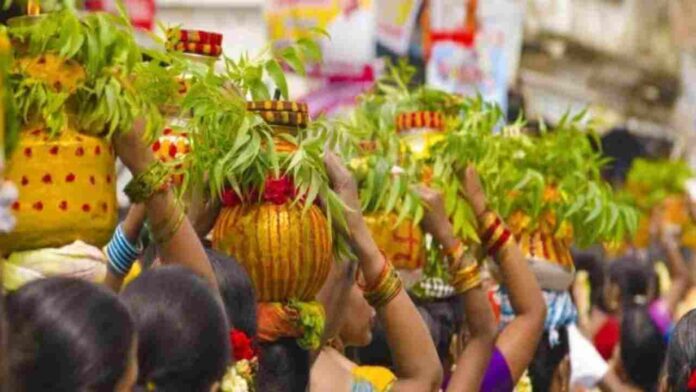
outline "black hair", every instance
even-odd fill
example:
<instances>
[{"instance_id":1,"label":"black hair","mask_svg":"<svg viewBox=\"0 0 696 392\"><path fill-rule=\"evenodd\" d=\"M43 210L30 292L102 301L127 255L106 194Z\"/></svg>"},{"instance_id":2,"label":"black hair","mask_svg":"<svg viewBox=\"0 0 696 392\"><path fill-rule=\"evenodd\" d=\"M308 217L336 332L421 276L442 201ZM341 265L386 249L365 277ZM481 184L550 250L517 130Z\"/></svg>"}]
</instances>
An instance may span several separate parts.
<instances>
[{"instance_id":1,"label":"black hair","mask_svg":"<svg viewBox=\"0 0 696 392\"><path fill-rule=\"evenodd\" d=\"M205 249L216 276L219 290L223 301L226 314L231 327L242 331L253 339L256 335L257 327L256 301L254 287L245 269L232 257L211 249Z\"/></svg>"},{"instance_id":2,"label":"black hair","mask_svg":"<svg viewBox=\"0 0 696 392\"><path fill-rule=\"evenodd\" d=\"M119 300L117 296L103 288L78 279L57 277L33 281L7 296L6 307L8 322L8 358L9 390L16 391L113 391L127 371L129 358L134 341L134 328L127 309Z\"/></svg>"},{"instance_id":3,"label":"black hair","mask_svg":"<svg viewBox=\"0 0 696 392\"><path fill-rule=\"evenodd\" d=\"M452 337L460 332L464 321L463 300L460 296L454 296L446 299L423 301L416 299L414 301L430 333L438 354L441 363L445 363L449 353L449 349Z\"/></svg>"},{"instance_id":4,"label":"black hair","mask_svg":"<svg viewBox=\"0 0 696 392\"><path fill-rule=\"evenodd\" d=\"M309 352L299 347L295 339L284 338L272 343L260 343L259 368L256 378L257 387L259 391L268 392L283 392L287 391L296 392L302 392L306 391L309 381L310 367L309 356Z\"/></svg>"},{"instance_id":5,"label":"black hair","mask_svg":"<svg viewBox=\"0 0 696 392\"><path fill-rule=\"evenodd\" d=\"M381 366L388 368L393 368L393 362L390 349L387 341L386 332L381 322L377 320L372 329L372 339L369 345L355 348L355 360L361 363L370 365ZM423 317L424 311L419 309L419 311Z\"/></svg>"},{"instance_id":6,"label":"black hair","mask_svg":"<svg viewBox=\"0 0 696 392\"><path fill-rule=\"evenodd\" d=\"M562 327L553 332L558 334L557 339L552 344L549 331L544 331L541 338L535 354L529 367L529 377L534 391L548 391L551 385L555 371L563 360L569 353L569 345L567 327Z\"/></svg>"},{"instance_id":7,"label":"black hair","mask_svg":"<svg viewBox=\"0 0 696 392\"><path fill-rule=\"evenodd\" d=\"M590 303L605 312L609 311L604 295L605 279L605 263L595 253L588 251L574 250L572 252L573 260L578 271L582 270L587 272L590 288Z\"/></svg>"},{"instance_id":8,"label":"black hair","mask_svg":"<svg viewBox=\"0 0 696 392\"><path fill-rule=\"evenodd\" d=\"M675 327L668 345L666 357L665 368L667 379L667 384L670 391L677 392L688 392L687 386L692 372L696 367L696 309L690 311L680 319Z\"/></svg>"},{"instance_id":9,"label":"black hair","mask_svg":"<svg viewBox=\"0 0 696 392\"><path fill-rule=\"evenodd\" d=\"M633 257L625 257L612 262L609 267L609 281L618 285L620 292L622 306L627 306L633 304L637 297L647 297L657 278L651 264L637 259Z\"/></svg>"},{"instance_id":10,"label":"black hair","mask_svg":"<svg viewBox=\"0 0 696 392\"><path fill-rule=\"evenodd\" d=\"M132 314L138 335L139 386L153 383L158 391L208 392L213 384L221 380L230 361L230 346L227 321L220 303L206 282L186 268L175 266L168 266L148 270L127 286L123 292L122 297Z\"/></svg>"},{"instance_id":11,"label":"black hair","mask_svg":"<svg viewBox=\"0 0 696 392\"><path fill-rule=\"evenodd\" d=\"M656 390L662 366L665 358L667 345L663 335L649 315L647 306L643 304L633 304L623 308L621 327L621 358L624 370L629 380L635 385L648 392Z\"/></svg>"}]
</instances>

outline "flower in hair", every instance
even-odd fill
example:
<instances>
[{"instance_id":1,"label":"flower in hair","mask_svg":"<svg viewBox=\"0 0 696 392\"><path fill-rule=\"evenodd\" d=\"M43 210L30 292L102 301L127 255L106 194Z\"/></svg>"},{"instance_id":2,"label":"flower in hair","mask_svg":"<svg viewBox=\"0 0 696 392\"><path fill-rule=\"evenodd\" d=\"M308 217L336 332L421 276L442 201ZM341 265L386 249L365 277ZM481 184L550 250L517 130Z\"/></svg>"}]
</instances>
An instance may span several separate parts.
<instances>
[{"instance_id":1,"label":"flower in hair","mask_svg":"<svg viewBox=\"0 0 696 392\"><path fill-rule=\"evenodd\" d=\"M690 392L696 392L696 369L694 370L692 370L687 384L687 390Z\"/></svg>"},{"instance_id":2,"label":"flower in hair","mask_svg":"<svg viewBox=\"0 0 696 392\"><path fill-rule=\"evenodd\" d=\"M246 360L251 360L258 355L252 345L252 340L242 331L233 328L230 332L230 343L232 347L234 359L237 361Z\"/></svg>"}]
</instances>

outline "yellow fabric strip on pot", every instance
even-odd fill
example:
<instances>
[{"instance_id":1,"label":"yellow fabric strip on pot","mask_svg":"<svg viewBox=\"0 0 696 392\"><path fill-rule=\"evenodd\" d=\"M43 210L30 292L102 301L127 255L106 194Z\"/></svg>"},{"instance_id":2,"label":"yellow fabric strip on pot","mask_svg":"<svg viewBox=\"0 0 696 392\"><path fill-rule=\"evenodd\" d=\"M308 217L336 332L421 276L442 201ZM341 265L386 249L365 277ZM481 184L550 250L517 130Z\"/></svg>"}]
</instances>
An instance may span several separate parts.
<instances>
[{"instance_id":1,"label":"yellow fabric strip on pot","mask_svg":"<svg viewBox=\"0 0 696 392\"><path fill-rule=\"evenodd\" d=\"M258 302L281 302L291 299L306 301L313 299L328 276L331 265L331 236L326 219L318 207L312 206L303 214L302 205L264 203L223 208L213 231L213 244L214 248L233 256L245 267L256 288Z\"/></svg>"}]
</instances>

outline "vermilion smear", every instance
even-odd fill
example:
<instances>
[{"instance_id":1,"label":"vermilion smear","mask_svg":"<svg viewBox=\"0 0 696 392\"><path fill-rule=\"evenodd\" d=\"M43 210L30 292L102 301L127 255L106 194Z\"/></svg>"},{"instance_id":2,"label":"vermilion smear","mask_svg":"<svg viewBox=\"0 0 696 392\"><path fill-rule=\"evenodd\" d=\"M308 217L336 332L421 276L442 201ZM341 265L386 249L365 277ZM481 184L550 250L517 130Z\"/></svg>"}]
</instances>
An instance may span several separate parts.
<instances>
[{"instance_id":1,"label":"vermilion smear","mask_svg":"<svg viewBox=\"0 0 696 392\"><path fill-rule=\"evenodd\" d=\"M39 211L43 210L43 203L41 201L37 201L39 202L34 203L33 208Z\"/></svg>"},{"instance_id":2,"label":"vermilion smear","mask_svg":"<svg viewBox=\"0 0 696 392\"><path fill-rule=\"evenodd\" d=\"M78 147L75 152L76 156L83 156L84 154L84 148L82 147Z\"/></svg>"},{"instance_id":3,"label":"vermilion smear","mask_svg":"<svg viewBox=\"0 0 696 392\"><path fill-rule=\"evenodd\" d=\"M60 202L59 207L60 209L65 211L66 210L67 210L68 205L67 201L64 200Z\"/></svg>"},{"instance_id":4,"label":"vermilion smear","mask_svg":"<svg viewBox=\"0 0 696 392\"><path fill-rule=\"evenodd\" d=\"M42 178L42 182L48 184L52 183L52 178L50 174L45 174Z\"/></svg>"},{"instance_id":5,"label":"vermilion smear","mask_svg":"<svg viewBox=\"0 0 696 392\"><path fill-rule=\"evenodd\" d=\"M82 209L85 212L89 212L91 210L91 206L88 204L83 204Z\"/></svg>"},{"instance_id":6,"label":"vermilion smear","mask_svg":"<svg viewBox=\"0 0 696 392\"><path fill-rule=\"evenodd\" d=\"M51 147L49 151L51 153L49 154L56 155L58 153L59 149L59 147L58 146L55 146Z\"/></svg>"},{"instance_id":7,"label":"vermilion smear","mask_svg":"<svg viewBox=\"0 0 696 392\"><path fill-rule=\"evenodd\" d=\"M76 177L73 173L69 173L66 177L66 182L74 182Z\"/></svg>"}]
</instances>

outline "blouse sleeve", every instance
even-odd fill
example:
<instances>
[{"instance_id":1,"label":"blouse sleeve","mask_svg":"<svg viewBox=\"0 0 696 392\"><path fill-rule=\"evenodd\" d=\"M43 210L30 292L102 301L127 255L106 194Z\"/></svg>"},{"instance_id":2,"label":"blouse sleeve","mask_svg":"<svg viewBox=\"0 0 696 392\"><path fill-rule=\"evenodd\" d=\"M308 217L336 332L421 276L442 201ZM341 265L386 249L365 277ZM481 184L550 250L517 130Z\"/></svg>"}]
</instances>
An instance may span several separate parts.
<instances>
[{"instance_id":1,"label":"blouse sleeve","mask_svg":"<svg viewBox=\"0 0 696 392\"><path fill-rule=\"evenodd\" d=\"M512 391L514 386L512 381L512 377L507 363L504 357L497 347L495 347L481 385L481 392L508 392Z\"/></svg>"},{"instance_id":2,"label":"blouse sleeve","mask_svg":"<svg viewBox=\"0 0 696 392\"><path fill-rule=\"evenodd\" d=\"M390 391L392 386L396 380L396 376L388 369L384 367L370 366L359 366L354 368L352 372L353 376L353 381L352 392L386 392Z\"/></svg>"}]
</instances>

